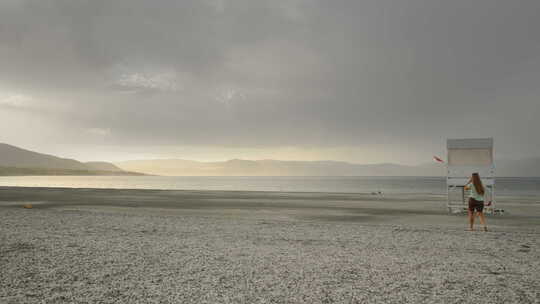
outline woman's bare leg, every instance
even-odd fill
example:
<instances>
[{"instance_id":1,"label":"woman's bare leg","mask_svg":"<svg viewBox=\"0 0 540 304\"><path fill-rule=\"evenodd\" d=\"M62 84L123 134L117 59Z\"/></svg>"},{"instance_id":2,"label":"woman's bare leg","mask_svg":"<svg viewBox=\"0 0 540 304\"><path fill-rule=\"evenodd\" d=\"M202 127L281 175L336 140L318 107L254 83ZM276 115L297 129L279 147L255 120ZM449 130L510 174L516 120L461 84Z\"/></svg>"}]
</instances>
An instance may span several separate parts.
<instances>
[{"instance_id":1,"label":"woman's bare leg","mask_svg":"<svg viewBox=\"0 0 540 304\"><path fill-rule=\"evenodd\" d=\"M471 231L475 230L473 228L474 224L474 220L475 214L474 216L474 211L468 210L469 229Z\"/></svg>"},{"instance_id":2,"label":"woman's bare leg","mask_svg":"<svg viewBox=\"0 0 540 304\"><path fill-rule=\"evenodd\" d=\"M480 221L484 228L484 231L487 231L487 226L484 213L482 212L478 212L479 218L480 216Z\"/></svg>"}]
</instances>

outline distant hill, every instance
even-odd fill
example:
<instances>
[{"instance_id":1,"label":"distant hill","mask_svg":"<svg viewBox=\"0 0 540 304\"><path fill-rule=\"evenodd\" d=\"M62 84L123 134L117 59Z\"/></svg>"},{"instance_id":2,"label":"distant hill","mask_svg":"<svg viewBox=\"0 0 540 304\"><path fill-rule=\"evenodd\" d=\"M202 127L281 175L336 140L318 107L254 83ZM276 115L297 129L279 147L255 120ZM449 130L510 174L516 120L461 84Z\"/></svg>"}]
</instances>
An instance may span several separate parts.
<instances>
[{"instance_id":1,"label":"distant hill","mask_svg":"<svg viewBox=\"0 0 540 304\"><path fill-rule=\"evenodd\" d=\"M96 162L86 162L84 163L87 167L92 169L94 170L103 171L122 172L123 170L115 165L111 163L105 162L100 162L94 161Z\"/></svg>"},{"instance_id":2,"label":"distant hill","mask_svg":"<svg viewBox=\"0 0 540 304\"><path fill-rule=\"evenodd\" d=\"M176 159L165 159L161 160L139 160L119 162L115 163L121 169L159 175L180 176L412 176L416 175L427 176L440 176L444 174L444 167L436 165L416 166L409 166L394 164L375 164L365 165L336 161L291 161L269 160L245 160L237 159L221 162L204 162Z\"/></svg>"},{"instance_id":3,"label":"distant hill","mask_svg":"<svg viewBox=\"0 0 540 304\"><path fill-rule=\"evenodd\" d=\"M41 168L30 168L8 167L0 167L0 176L50 176L61 175L84 176L110 176L129 175L129 176L136 175L146 175L146 174L124 171L115 171L93 170L81 170L63 169Z\"/></svg>"},{"instance_id":4,"label":"distant hill","mask_svg":"<svg viewBox=\"0 0 540 304\"><path fill-rule=\"evenodd\" d=\"M77 170L89 170L90 168L81 162L71 159L60 158L55 156L38 153L16 147L8 144L0 143L0 166L7 167L32 168L64 169Z\"/></svg>"},{"instance_id":5,"label":"distant hill","mask_svg":"<svg viewBox=\"0 0 540 304\"><path fill-rule=\"evenodd\" d=\"M92 162L84 163L76 160L56 157L51 155L43 154L23 149L10 145L4 143L0 143L0 175L141 175L133 172L127 172L110 163L104 162Z\"/></svg>"},{"instance_id":6,"label":"distant hill","mask_svg":"<svg viewBox=\"0 0 540 304\"><path fill-rule=\"evenodd\" d=\"M138 160L119 162L115 164L122 169L158 175L181 176L445 176L445 166L437 163L430 163L414 166L409 166L389 163L375 164L358 164L335 161L292 161L270 160L246 160L236 159L220 162L202 162L178 159L159 159L155 160ZM515 161L503 160L497 162L497 176L540 176L540 158Z\"/></svg>"}]
</instances>

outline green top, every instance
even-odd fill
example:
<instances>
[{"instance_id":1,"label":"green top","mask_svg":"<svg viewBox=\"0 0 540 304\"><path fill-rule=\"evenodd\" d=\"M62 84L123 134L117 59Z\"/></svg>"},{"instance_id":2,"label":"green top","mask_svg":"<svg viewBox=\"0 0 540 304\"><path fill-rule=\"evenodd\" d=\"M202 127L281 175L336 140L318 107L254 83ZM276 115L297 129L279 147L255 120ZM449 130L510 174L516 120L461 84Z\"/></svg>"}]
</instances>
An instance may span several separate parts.
<instances>
[{"instance_id":1,"label":"green top","mask_svg":"<svg viewBox=\"0 0 540 304\"><path fill-rule=\"evenodd\" d=\"M470 183L469 186L470 194L469 192L469 197L474 199L478 201L484 201L484 195L479 194L476 190L476 189L473 183ZM485 191L486 191L484 186L484 193L485 195Z\"/></svg>"}]
</instances>

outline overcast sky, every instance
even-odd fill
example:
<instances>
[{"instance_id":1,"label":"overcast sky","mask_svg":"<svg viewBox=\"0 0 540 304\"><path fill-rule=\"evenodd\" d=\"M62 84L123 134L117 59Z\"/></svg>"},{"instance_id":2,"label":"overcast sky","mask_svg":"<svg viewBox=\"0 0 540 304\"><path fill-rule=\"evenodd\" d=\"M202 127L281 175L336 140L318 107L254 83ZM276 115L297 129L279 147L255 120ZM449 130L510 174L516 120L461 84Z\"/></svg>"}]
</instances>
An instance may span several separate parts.
<instances>
[{"instance_id":1,"label":"overcast sky","mask_svg":"<svg viewBox=\"0 0 540 304\"><path fill-rule=\"evenodd\" d=\"M431 161L431 155L444 155L446 138L477 137L494 137L498 159L540 156L540 0L414 0L316 1L290 0L282 1L224 0L168 1L124 0L50 1L0 0L0 141L39 151L86 160L122 160L136 158L170 157L203 160L221 160L230 158L321 159L347 160L360 163L395 162L411 164Z\"/></svg>"}]
</instances>

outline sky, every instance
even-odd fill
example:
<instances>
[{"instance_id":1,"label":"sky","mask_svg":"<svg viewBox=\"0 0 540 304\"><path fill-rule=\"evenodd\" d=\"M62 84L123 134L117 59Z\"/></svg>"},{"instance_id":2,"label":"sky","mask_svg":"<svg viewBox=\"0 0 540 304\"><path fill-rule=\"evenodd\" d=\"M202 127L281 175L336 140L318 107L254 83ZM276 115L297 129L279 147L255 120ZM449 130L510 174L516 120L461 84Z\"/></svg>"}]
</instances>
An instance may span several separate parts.
<instances>
[{"instance_id":1,"label":"sky","mask_svg":"<svg viewBox=\"0 0 540 304\"><path fill-rule=\"evenodd\" d=\"M361 163L389 162L411 164L430 162L433 155L444 155L446 138L495 137L495 157L515 159L540 156L540 0L366 0L362 1L294 0L193 0L172 1L120 0L0 0L0 141L32 150L85 160L122 160L148 158L177 158L210 161L231 159L340 160Z\"/></svg>"}]
</instances>

